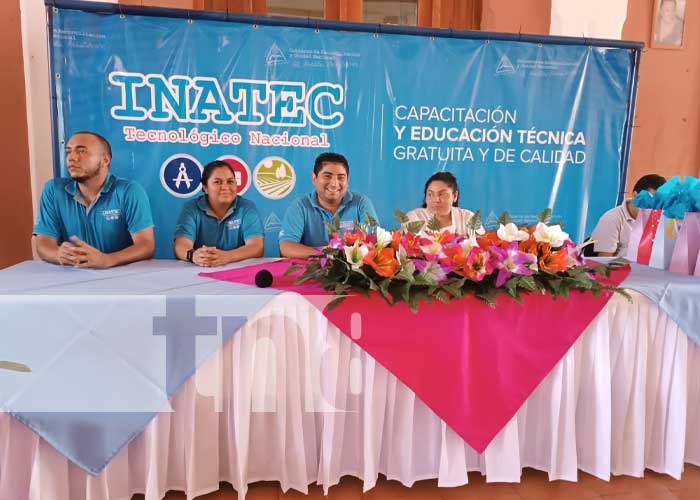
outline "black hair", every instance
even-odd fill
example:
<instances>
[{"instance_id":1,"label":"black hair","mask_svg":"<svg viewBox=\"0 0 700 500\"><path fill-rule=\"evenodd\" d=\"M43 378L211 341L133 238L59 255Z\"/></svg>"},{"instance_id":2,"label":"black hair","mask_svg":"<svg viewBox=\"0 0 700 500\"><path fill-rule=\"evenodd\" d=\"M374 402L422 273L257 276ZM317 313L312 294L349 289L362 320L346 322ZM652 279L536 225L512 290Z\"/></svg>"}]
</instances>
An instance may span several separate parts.
<instances>
[{"instance_id":1,"label":"black hair","mask_svg":"<svg viewBox=\"0 0 700 500\"><path fill-rule=\"evenodd\" d=\"M456 193L459 193L459 190L456 177L452 173L448 172L436 172L426 181L424 189L424 198L422 207L425 208L427 207L427 190L430 184L435 181L439 181L443 182L448 185L451 190ZM458 195L453 204L454 207L458 206L458 201L459 197Z\"/></svg>"},{"instance_id":2,"label":"black hair","mask_svg":"<svg viewBox=\"0 0 700 500\"><path fill-rule=\"evenodd\" d=\"M656 190L667 181L663 176L656 174L649 174L640 178L635 184L632 190L638 193L644 190L648 190L651 189Z\"/></svg>"},{"instance_id":3,"label":"black hair","mask_svg":"<svg viewBox=\"0 0 700 500\"><path fill-rule=\"evenodd\" d=\"M98 139L98 140L106 151L111 161L112 155L112 151L111 146L109 142L106 138L99 134L95 132L89 131L78 131L71 135L71 137L79 134L83 134L90 135Z\"/></svg>"},{"instance_id":4,"label":"black hair","mask_svg":"<svg viewBox=\"0 0 700 500\"><path fill-rule=\"evenodd\" d=\"M222 160L215 160L206 164L202 172L201 178L201 182L203 186L207 184L208 180L212 174L214 170L221 167L225 167L229 169L235 176L235 172L233 168L226 162Z\"/></svg>"},{"instance_id":5,"label":"black hair","mask_svg":"<svg viewBox=\"0 0 700 500\"><path fill-rule=\"evenodd\" d=\"M327 152L319 155L316 159L314 165L313 173L317 176L322 169L325 162L326 163L337 163L341 164L345 167L346 173L349 177L349 165L347 159L343 155L336 153L331 152Z\"/></svg>"}]
</instances>

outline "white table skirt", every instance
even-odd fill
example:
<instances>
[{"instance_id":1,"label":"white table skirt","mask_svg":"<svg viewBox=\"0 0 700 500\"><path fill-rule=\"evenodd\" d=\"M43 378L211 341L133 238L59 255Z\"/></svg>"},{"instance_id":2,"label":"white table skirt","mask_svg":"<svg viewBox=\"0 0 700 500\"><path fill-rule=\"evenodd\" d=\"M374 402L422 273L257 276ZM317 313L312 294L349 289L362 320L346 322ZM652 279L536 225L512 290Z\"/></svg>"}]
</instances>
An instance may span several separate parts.
<instances>
[{"instance_id":1,"label":"white table skirt","mask_svg":"<svg viewBox=\"0 0 700 500\"><path fill-rule=\"evenodd\" d=\"M481 456L468 446L408 389L297 295L277 299L238 332L219 354L203 365L172 402L173 412L162 412L97 476L90 476L9 415L0 413L0 498L16 500L129 500L134 493L144 493L146 500L160 500L169 489L185 491L188 499L219 489L219 481L227 481L244 496L248 482L278 480L283 490L293 488L306 493L308 484L319 483L327 490L347 474L363 479L365 491L375 485L379 472L408 486L420 479L437 478L439 486L456 486L468 483L467 471L481 471L489 481L518 482L523 466L548 471L550 479L576 480L579 469L603 479L620 474L642 476L646 467L679 478L685 462L700 465L700 433L692 431L692 423L700 421L700 350L656 305L636 293L633 304L616 295ZM439 331L426 333L439 341Z\"/></svg>"}]
</instances>

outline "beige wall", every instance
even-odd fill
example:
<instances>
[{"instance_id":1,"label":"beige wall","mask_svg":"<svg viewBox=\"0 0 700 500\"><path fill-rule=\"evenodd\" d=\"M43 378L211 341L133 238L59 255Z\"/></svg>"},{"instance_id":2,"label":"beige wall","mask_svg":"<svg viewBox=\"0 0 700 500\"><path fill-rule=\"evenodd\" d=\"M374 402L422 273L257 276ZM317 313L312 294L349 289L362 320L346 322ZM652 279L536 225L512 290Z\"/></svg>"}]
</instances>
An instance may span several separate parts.
<instances>
[{"instance_id":1,"label":"beige wall","mask_svg":"<svg viewBox=\"0 0 700 500\"><path fill-rule=\"evenodd\" d=\"M700 34L700 2L689 0L686 4L686 34L683 49L677 50L647 48L642 53L637 103L628 176L628 189L633 185L637 178L647 173L658 173L667 177L678 174L700 176ZM507 0L483 0L482 30L547 34L549 29L551 2L547 0L521 0L514 2ZM643 41L648 47L650 40L653 0L629 0L627 18L623 31L623 40Z\"/></svg>"}]
</instances>

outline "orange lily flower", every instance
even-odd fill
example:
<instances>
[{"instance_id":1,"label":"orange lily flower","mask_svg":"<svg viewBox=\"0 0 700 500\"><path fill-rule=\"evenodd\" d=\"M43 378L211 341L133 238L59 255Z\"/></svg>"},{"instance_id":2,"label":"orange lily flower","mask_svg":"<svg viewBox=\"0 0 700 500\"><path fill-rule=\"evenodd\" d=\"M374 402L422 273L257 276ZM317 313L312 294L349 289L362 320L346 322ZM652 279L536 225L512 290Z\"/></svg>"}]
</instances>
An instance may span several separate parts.
<instances>
[{"instance_id":1,"label":"orange lily flower","mask_svg":"<svg viewBox=\"0 0 700 500\"><path fill-rule=\"evenodd\" d=\"M389 246L378 251L374 248L364 256L363 262L371 266L379 276L389 278L393 277L396 273L399 263L396 259L394 250Z\"/></svg>"}]
</instances>

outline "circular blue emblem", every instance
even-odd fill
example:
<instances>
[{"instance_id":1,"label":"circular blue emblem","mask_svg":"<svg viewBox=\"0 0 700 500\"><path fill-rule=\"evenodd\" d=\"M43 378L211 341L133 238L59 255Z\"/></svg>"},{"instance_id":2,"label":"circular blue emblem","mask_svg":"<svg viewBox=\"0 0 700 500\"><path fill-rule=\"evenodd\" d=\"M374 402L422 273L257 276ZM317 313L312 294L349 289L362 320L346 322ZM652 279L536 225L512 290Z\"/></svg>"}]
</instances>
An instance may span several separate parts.
<instances>
[{"instance_id":1,"label":"circular blue emblem","mask_svg":"<svg viewBox=\"0 0 700 500\"><path fill-rule=\"evenodd\" d=\"M160 170L160 180L163 187L171 194L176 197L184 198L190 197L198 193L201 189L201 175L203 168L197 159L189 155L183 153L179 153L167 158L163 163Z\"/></svg>"}]
</instances>

